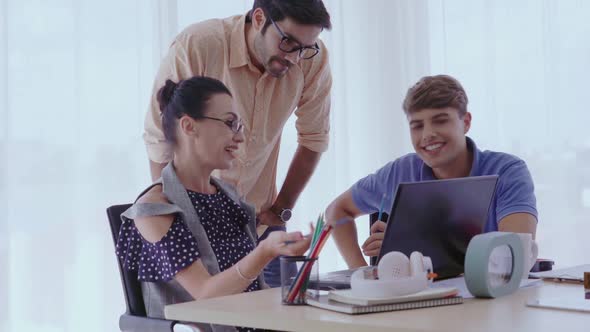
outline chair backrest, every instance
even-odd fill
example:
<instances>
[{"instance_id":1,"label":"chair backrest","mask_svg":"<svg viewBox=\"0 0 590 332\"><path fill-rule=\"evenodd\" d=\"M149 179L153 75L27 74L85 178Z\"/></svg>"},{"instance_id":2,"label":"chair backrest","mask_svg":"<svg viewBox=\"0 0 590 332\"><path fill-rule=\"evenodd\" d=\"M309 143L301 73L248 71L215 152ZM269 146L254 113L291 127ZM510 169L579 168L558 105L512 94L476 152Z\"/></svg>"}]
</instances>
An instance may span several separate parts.
<instances>
[{"instance_id":1,"label":"chair backrest","mask_svg":"<svg viewBox=\"0 0 590 332\"><path fill-rule=\"evenodd\" d=\"M140 284L137 277L137 273L133 271L129 271L123 268L121 260L117 256L116 258L118 265L126 303L127 313L136 316L146 316L146 311ZM107 214L115 248L118 241L119 233L122 221L120 215L132 205L130 204L124 204L122 205L115 205L107 208Z\"/></svg>"}]
</instances>

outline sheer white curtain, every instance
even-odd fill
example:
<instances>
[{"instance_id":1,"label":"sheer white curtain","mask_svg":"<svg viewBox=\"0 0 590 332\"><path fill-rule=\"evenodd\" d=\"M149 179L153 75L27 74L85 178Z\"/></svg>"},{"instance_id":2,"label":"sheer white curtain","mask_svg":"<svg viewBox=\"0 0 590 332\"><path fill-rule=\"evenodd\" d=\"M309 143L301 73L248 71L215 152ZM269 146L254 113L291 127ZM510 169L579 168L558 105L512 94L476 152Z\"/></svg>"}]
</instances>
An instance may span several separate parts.
<instances>
[{"instance_id":1,"label":"sheer white curtain","mask_svg":"<svg viewBox=\"0 0 590 332\"><path fill-rule=\"evenodd\" d=\"M473 115L473 126L470 134L482 148L512 153L527 161L535 182L539 214L538 235L541 257L553 258L560 266L589 263L590 243L583 238L590 230L590 139L587 134L590 117L587 100L588 73L590 73L590 45L587 41L590 34L590 2L577 0L515 1L486 1L432 0L429 3L431 43L431 72L453 74L463 83L470 99L470 109Z\"/></svg>"},{"instance_id":2,"label":"sheer white curtain","mask_svg":"<svg viewBox=\"0 0 590 332\"><path fill-rule=\"evenodd\" d=\"M116 329L118 315L123 311L123 302L105 212L107 205L131 201L148 180L148 166L141 137L143 119L156 66L159 62L159 3L155 1L65 1L1 0L0 5L0 145L2 160L0 169L0 331L103 331Z\"/></svg>"}]
</instances>

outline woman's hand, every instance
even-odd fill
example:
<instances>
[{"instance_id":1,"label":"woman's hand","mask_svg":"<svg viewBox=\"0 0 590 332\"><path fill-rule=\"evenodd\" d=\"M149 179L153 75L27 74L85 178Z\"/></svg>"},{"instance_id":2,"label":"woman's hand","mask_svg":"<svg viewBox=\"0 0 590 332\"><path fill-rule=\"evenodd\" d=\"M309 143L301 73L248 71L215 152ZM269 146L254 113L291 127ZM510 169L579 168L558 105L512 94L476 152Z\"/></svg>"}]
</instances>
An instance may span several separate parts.
<instances>
[{"instance_id":1,"label":"woman's hand","mask_svg":"<svg viewBox=\"0 0 590 332\"><path fill-rule=\"evenodd\" d=\"M269 234L267 238L262 241L259 245L264 251L268 257L273 258L280 255L289 256L299 256L304 254L309 248L311 241L311 235L303 236L301 232L291 232L289 233L281 231L274 231Z\"/></svg>"}]
</instances>

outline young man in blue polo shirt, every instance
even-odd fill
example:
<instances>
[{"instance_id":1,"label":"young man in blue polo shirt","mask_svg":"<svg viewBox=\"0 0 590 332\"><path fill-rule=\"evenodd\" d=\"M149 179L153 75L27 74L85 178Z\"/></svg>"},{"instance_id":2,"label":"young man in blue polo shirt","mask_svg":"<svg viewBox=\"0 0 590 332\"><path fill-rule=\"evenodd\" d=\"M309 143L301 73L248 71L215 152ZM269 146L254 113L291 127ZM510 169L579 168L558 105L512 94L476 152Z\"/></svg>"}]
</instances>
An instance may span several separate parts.
<instances>
[{"instance_id":1,"label":"young man in blue polo shirt","mask_svg":"<svg viewBox=\"0 0 590 332\"><path fill-rule=\"evenodd\" d=\"M424 77L408 90L403 106L409 124L412 143L416 153L409 154L390 162L374 173L360 180L330 204L326 212L326 219L332 222L346 218L353 218L378 211L383 195L387 197L385 206L391 206L393 193L399 183L487 175L499 175L496 191L489 212L484 232L501 231L535 234L537 221L536 202L532 178L524 161L512 155L498 152L479 150L473 141L466 135L470 128L472 116L467 110L468 98L461 84L454 78L444 75ZM335 228L333 234L336 244L350 269L367 265L363 256L377 256L381 247L386 223L378 221L371 228L371 236L359 247L355 223L347 223Z\"/></svg>"}]
</instances>

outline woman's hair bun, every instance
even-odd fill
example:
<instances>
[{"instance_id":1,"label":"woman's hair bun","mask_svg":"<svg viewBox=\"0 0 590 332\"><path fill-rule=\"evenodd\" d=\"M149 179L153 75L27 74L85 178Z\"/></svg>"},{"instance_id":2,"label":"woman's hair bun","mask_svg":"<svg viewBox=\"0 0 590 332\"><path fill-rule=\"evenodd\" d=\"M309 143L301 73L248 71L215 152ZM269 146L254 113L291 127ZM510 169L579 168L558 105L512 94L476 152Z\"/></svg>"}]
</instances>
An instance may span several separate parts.
<instances>
[{"instance_id":1,"label":"woman's hair bun","mask_svg":"<svg viewBox=\"0 0 590 332\"><path fill-rule=\"evenodd\" d=\"M169 79L167 79L164 86L160 89L157 95L157 99L160 107L160 109L163 113L166 108L171 102L178 84Z\"/></svg>"}]
</instances>

